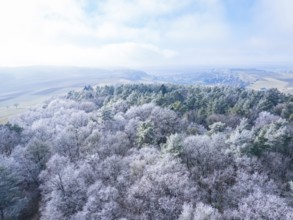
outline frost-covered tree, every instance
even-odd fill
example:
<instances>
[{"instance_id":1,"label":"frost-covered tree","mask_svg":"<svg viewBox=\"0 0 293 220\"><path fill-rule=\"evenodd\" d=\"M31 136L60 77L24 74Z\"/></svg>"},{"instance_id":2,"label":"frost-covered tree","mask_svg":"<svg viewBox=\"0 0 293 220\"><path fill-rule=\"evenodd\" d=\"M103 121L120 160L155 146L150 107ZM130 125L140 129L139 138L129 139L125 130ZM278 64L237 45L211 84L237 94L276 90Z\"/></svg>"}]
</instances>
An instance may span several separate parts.
<instances>
[{"instance_id":1,"label":"frost-covered tree","mask_svg":"<svg viewBox=\"0 0 293 220\"><path fill-rule=\"evenodd\" d=\"M285 201L285 200L275 195L267 194L260 191L256 191L248 196L243 198L238 205L238 209L226 212L226 216L231 219L242 219L246 220L255 219L280 219L289 220L293 218L293 211L292 207L289 207Z\"/></svg>"},{"instance_id":2,"label":"frost-covered tree","mask_svg":"<svg viewBox=\"0 0 293 220\"><path fill-rule=\"evenodd\" d=\"M162 145L162 152L170 153L176 156L177 156L182 153L183 149L183 147L184 135L183 135L177 133L170 135L167 139L167 140L166 144Z\"/></svg>"},{"instance_id":3,"label":"frost-covered tree","mask_svg":"<svg viewBox=\"0 0 293 220\"><path fill-rule=\"evenodd\" d=\"M9 124L4 125L0 125L0 154L2 154L8 156L12 153L13 149L21 142L21 136L22 128L16 125L12 125L8 123Z\"/></svg>"},{"instance_id":4,"label":"frost-covered tree","mask_svg":"<svg viewBox=\"0 0 293 220\"><path fill-rule=\"evenodd\" d=\"M85 183L83 178L80 178L79 170L75 168L74 164L71 163L69 159L58 155L54 155L50 160L47 165L47 169L41 173L40 177L42 182L44 183L41 188L42 190L43 202L42 211L42 219L68 219L78 211L81 210L85 202L86 196L86 190L87 186Z\"/></svg>"},{"instance_id":5,"label":"frost-covered tree","mask_svg":"<svg viewBox=\"0 0 293 220\"><path fill-rule=\"evenodd\" d=\"M145 144L154 144L155 142L155 135L154 126L152 122L150 121L145 121L147 122L142 122L139 126L137 132L137 142L139 146L141 146Z\"/></svg>"},{"instance_id":6,"label":"frost-covered tree","mask_svg":"<svg viewBox=\"0 0 293 220\"><path fill-rule=\"evenodd\" d=\"M16 163L11 159L7 158L3 156L0 156L0 216L1 220L7 219L5 218L8 217L16 217L18 214L18 206L23 197L20 186L21 180L19 176L18 176L13 163Z\"/></svg>"},{"instance_id":7,"label":"frost-covered tree","mask_svg":"<svg viewBox=\"0 0 293 220\"><path fill-rule=\"evenodd\" d=\"M146 149L142 149L144 154L151 153L151 157L147 156L146 158L139 161L133 161L132 163L137 164L137 163L141 164L144 159L143 165L139 167L140 171L135 171L134 174L140 177L127 191L127 195L126 202L127 206L130 210L131 215L129 217L132 219L176 219L179 215L184 201L194 201L196 198L196 185L190 181L186 167L180 164L178 160L174 159L169 155L161 157L159 152L154 150L150 151Z\"/></svg>"}]
</instances>

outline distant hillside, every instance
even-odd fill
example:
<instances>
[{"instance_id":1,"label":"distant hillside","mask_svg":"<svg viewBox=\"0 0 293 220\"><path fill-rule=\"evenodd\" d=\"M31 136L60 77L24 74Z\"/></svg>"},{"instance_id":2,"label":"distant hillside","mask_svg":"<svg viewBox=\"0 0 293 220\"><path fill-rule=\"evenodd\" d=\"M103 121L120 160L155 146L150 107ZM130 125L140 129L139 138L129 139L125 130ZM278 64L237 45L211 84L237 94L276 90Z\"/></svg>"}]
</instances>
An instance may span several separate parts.
<instances>
[{"instance_id":1,"label":"distant hillside","mask_svg":"<svg viewBox=\"0 0 293 220\"><path fill-rule=\"evenodd\" d=\"M230 73L231 72L215 71L206 71L204 72L191 72L179 74L173 74L166 76L158 77L155 79L162 81L175 84L183 84L190 85L194 84L213 85L224 85L238 87L244 87L249 84L238 77L238 75Z\"/></svg>"},{"instance_id":2,"label":"distant hillside","mask_svg":"<svg viewBox=\"0 0 293 220\"><path fill-rule=\"evenodd\" d=\"M1 79L0 86L0 122L6 122L8 118L21 112L33 106L42 102L52 96L64 94L73 89L80 89L87 85L121 84L128 83L151 83L155 78L142 71L127 69L108 70L95 68L73 67L47 67L41 66L39 67L4 68L0 68L0 75Z\"/></svg>"},{"instance_id":3,"label":"distant hillside","mask_svg":"<svg viewBox=\"0 0 293 220\"><path fill-rule=\"evenodd\" d=\"M129 69L104 69L98 68L76 67L32 66L34 67L0 68L0 75L1 79L0 86L0 123L7 121L7 118L25 110L51 97L66 93L70 90L82 89L86 85L105 85L137 83L156 83L193 85L195 84L215 86L219 86L246 87L258 90L263 90L271 88L277 88L281 91L287 93L293 93L293 69L274 69L236 68L200 68L202 69L194 68L168 69L164 71L160 70L150 71L145 71Z\"/></svg>"}]
</instances>

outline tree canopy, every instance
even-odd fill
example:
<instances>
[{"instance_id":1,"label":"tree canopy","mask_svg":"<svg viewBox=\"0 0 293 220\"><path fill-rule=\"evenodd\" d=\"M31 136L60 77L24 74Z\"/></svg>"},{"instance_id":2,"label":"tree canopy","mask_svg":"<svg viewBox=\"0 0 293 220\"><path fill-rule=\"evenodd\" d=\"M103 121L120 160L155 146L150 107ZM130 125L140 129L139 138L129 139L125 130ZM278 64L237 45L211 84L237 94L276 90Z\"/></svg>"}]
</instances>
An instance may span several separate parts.
<instances>
[{"instance_id":1,"label":"tree canopy","mask_svg":"<svg viewBox=\"0 0 293 220\"><path fill-rule=\"evenodd\" d=\"M182 220L205 219L293 219L293 126L292 115L293 97L282 93L275 89L264 91L247 90L243 88L197 86L153 85L136 84L96 87L86 86L80 91L72 91L63 97L53 98L11 120L8 124L0 126L0 203L1 219L30 219L36 216L46 220L112 219L128 220L143 219L178 219Z\"/></svg>"}]
</instances>

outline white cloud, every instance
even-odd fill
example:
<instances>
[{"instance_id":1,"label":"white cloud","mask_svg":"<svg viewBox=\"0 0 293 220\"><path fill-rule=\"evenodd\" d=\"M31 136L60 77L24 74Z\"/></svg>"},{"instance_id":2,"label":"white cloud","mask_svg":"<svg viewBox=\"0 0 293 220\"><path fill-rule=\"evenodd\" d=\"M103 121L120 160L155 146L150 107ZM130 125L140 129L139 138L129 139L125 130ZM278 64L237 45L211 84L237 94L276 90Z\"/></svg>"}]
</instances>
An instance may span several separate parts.
<instances>
[{"instance_id":1,"label":"white cloud","mask_svg":"<svg viewBox=\"0 0 293 220\"><path fill-rule=\"evenodd\" d=\"M244 50L248 52L248 57L250 57L250 60L255 60L259 62L268 63L288 63L288 64L293 62L293 45L292 41L293 35L293 15L291 11L293 7L293 1L289 0L282 0L278 1L274 0L258 0L253 8L253 22L251 26L250 34L243 46Z\"/></svg>"},{"instance_id":2,"label":"white cloud","mask_svg":"<svg viewBox=\"0 0 293 220\"><path fill-rule=\"evenodd\" d=\"M246 63L269 61L290 60L292 56L293 18L290 9L293 8L292 1L288 0L277 1L273 0L260 0L256 1L250 30L246 33L246 37L239 36L230 24L232 22L227 17L227 13L222 0L123 0L119 1L113 0L98 1L95 10L89 13L85 10L88 0L14 0L0 1L0 66L31 65L88 65L92 66L109 65L139 66L144 65L191 64L213 64Z\"/></svg>"},{"instance_id":3,"label":"white cloud","mask_svg":"<svg viewBox=\"0 0 293 220\"><path fill-rule=\"evenodd\" d=\"M293 1L291 0L278 0L280 1L272 0L259 0L255 7L256 19L256 23L258 27L265 31L266 31L267 34L279 35L277 34L288 34L293 35L293 15L292 11L293 5Z\"/></svg>"}]
</instances>

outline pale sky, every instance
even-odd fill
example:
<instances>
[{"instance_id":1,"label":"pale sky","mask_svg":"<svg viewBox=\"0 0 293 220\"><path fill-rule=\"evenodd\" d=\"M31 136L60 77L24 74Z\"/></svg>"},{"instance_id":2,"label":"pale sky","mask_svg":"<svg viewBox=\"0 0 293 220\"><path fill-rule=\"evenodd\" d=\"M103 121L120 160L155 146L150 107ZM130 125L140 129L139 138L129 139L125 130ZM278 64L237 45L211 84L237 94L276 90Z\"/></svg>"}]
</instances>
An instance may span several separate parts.
<instances>
[{"instance_id":1,"label":"pale sky","mask_svg":"<svg viewBox=\"0 0 293 220\"><path fill-rule=\"evenodd\" d=\"M56 65L93 66L121 66L130 67L176 65L236 65L271 64L293 64L293 0L0 0L0 66Z\"/></svg>"}]
</instances>

